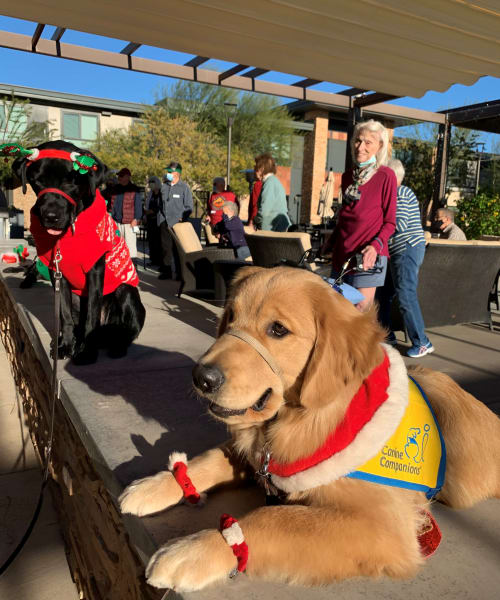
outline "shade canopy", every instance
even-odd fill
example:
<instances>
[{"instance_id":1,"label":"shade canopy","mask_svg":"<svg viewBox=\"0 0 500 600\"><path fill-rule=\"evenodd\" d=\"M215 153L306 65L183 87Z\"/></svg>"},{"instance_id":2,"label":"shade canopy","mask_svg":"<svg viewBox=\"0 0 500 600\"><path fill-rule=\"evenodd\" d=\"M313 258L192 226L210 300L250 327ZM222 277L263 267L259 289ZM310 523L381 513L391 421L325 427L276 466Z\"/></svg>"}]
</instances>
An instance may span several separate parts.
<instances>
[{"instance_id":1,"label":"shade canopy","mask_svg":"<svg viewBox=\"0 0 500 600\"><path fill-rule=\"evenodd\" d=\"M237 69L225 76L230 77L252 66L257 76L269 70L293 74L307 79L296 84L308 87L321 80L397 96L421 96L428 90L443 92L456 83L470 85L484 75L500 77L500 6L498 0L339 0L333 2L324 0L158 0L86 0L82 2L62 2L58 0L2 0L1 11L4 15L125 40L130 54L139 43L194 54L199 65L208 57L235 63Z\"/></svg>"}]
</instances>

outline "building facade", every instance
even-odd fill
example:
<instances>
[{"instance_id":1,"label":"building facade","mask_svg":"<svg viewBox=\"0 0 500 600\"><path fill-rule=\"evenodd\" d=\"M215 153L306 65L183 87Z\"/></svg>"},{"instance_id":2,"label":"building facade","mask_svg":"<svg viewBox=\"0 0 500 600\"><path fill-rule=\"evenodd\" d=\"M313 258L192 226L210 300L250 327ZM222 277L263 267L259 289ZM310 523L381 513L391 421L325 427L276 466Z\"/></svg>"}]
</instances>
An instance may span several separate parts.
<instances>
[{"instance_id":1,"label":"building facade","mask_svg":"<svg viewBox=\"0 0 500 600\"><path fill-rule=\"evenodd\" d=\"M0 97L9 98L13 95L21 100L29 100L31 113L29 119L38 122L47 122L50 130L52 139L63 139L73 143L78 146L84 148L92 144L103 133L112 129L128 129L135 120L139 119L144 110L144 105L140 104L91 97L3 84L0 84ZM30 210L36 199L32 190L29 186L24 196L21 187L6 190L9 205L24 211L24 227L29 228L29 220ZM5 122L5 115L0 114L0 122L5 127L9 127Z\"/></svg>"}]
</instances>

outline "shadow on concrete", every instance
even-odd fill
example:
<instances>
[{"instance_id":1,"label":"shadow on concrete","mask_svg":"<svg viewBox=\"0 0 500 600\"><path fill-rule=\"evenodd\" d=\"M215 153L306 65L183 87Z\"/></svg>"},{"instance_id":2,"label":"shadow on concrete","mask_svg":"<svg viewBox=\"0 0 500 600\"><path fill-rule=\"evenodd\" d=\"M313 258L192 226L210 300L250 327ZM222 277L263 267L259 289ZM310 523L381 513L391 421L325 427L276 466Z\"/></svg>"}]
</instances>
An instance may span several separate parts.
<instances>
[{"instance_id":1,"label":"shadow on concrete","mask_svg":"<svg viewBox=\"0 0 500 600\"><path fill-rule=\"evenodd\" d=\"M454 510L444 505L447 510L446 518L453 526L455 530L459 530L465 533L471 540L473 547L475 545L472 540L476 540L480 547L488 547L490 552L496 555L500 561L500 541L496 533L489 530L486 523L484 526L480 523L474 513L466 510Z\"/></svg>"},{"instance_id":2,"label":"shadow on concrete","mask_svg":"<svg viewBox=\"0 0 500 600\"><path fill-rule=\"evenodd\" d=\"M178 282L166 281L158 281L156 277L141 271L141 289L157 296L162 299L162 309L170 316L203 332L211 336L215 336L218 308L222 310L224 302L215 300L211 298L193 295L193 296L184 294L178 299L177 294ZM204 303L209 304L213 309L208 308Z\"/></svg>"},{"instance_id":3,"label":"shadow on concrete","mask_svg":"<svg viewBox=\"0 0 500 600\"><path fill-rule=\"evenodd\" d=\"M433 336L436 336L458 342L459 343L464 343L471 346L492 352L496 352L500 353L500 339L497 340L497 347L486 346L486 345L473 342L469 340L465 340L462 338L457 337L444 334L444 333L433 331Z\"/></svg>"},{"instance_id":4,"label":"shadow on concrete","mask_svg":"<svg viewBox=\"0 0 500 600\"><path fill-rule=\"evenodd\" d=\"M121 484L125 485L134 479L155 473L166 468L169 454L174 450L183 451L191 457L219 444L228 437L226 428L208 415L204 402L196 396L192 389L191 371L195 363L190 357L178 352L168 352L134 343L126 358L115 361L106 358L91 367L78 367L68 362L65 368L74 380L64 380L63 386L76 410L83 426L89 430L97 446L105 455L108 464ZM145 359L149 355L149 366ZM133 365L140 365L139 371ZM130 410L124 403L135 409Z\"/></svg>"}]
</instances>

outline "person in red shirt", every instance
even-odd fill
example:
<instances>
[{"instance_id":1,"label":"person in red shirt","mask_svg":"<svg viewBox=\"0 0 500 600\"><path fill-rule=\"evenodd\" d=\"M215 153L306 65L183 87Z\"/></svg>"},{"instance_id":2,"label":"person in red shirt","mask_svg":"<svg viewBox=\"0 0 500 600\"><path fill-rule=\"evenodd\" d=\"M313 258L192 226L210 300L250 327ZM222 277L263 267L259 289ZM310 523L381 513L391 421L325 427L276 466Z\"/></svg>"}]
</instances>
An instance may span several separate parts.
<instances>
[{"instance_id":1,"label":"person in red shirt","mask_svg":"<svg viewBox=\"0 0 500 600\"><path fill-rule=\"evenodd\" d=\"M258 204L263 185L262 179L255 172L255 179L251 191L248 210L248 225L253 227L253 221L258 211Z\"/></svg>"},{"instance_id":2,"label":"person in red shirt","mask_svg":"<svg viewBox=\"0 0 500 600\"><path fill-rule=\"evenodd\" d=\"M213 181L214 189L208 201L206 221L208 221L213 229L219 222L223 220L223 207L226 202L234 202L239 207L235 194L231 191L225 189L225 179L222 177L216 177Z\"/></svg>"},{"instance_id":3,"label":"person in red shirt","mask_svg":"<svg viewBox=\"0 0 500 600\"><path fill-rule=\"evenodd\" d=\"M370 120L356 124L351 141L351 149L355 168L342 174L342 206L339 212L338 222L334 232L323 248L324 253L328 247L332 249L332 270L334 276L339 273L346 260L359 252L363 258L362 265L364 271L350 273L344 278L345 282L357 288L363 295L365 299L356 306L364 312L373 304L376 288L384 285L389 254L388 241L394 232L396 224L397 184L394 172L384 165L387 157L388 133L386 129L380 122ZM374 267L378 257L380 266L378 272L367 272ZM350 266L355 266L354 258Z\"/></svg>"}]
</instances>

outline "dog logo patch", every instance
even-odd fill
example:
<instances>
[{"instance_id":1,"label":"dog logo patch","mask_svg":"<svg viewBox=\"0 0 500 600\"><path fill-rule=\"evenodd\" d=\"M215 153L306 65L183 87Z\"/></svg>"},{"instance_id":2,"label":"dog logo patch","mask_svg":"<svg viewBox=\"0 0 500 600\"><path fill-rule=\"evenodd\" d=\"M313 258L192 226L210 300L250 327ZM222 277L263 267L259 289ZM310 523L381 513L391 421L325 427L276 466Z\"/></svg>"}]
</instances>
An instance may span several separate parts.
<instances>
[{"instance_id":1,"label":"dog logo patch","mask_svg":"<svg viewBox=\"0 0 500 600\"><path fill-rule=\"evenodd\" d=\"M428 498L434 497L440 490L444 482L446 459L446 451L439 427L432 410L424 393L415 381L409 376L409 402L405 413L396 431L387 441L378 454L347 476L392 486L416 490L425 492Z\"/></svg>"}]
</instances>

